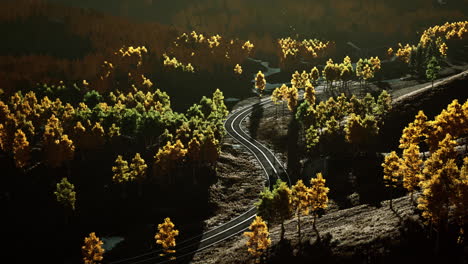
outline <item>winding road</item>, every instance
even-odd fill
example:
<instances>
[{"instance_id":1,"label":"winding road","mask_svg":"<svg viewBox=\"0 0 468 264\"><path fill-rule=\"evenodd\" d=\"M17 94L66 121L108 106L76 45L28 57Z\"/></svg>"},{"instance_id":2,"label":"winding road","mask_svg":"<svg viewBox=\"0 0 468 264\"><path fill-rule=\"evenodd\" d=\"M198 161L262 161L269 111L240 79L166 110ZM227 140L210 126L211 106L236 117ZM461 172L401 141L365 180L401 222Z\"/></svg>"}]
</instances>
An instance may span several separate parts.
<instances>
[{"instance_id":1,"label":"winding road","mask_svg":"<svg viewBox=\"0 0 468 264\"><path fill-rule=\"evenodd\" d=\"M132 257L115 261L108 263L115 264L148 264L189 262L195 253L201 251L247 230L254 217L256 216L256 208L253 207L242 214L229 221L199 235L185 240L178 243L176 249L176 260L169 260L165 257L160 256L161 250L156 250L152 251ZM255 156L265 173L265 186L272 186L278 177L287 182L291 185L290 179L281 163L270 150L251 137L247 132L242 129L241 124L257 107L272 104L270 98L266 97L253 104L248 105L231 112L224 124L225 128L229 135L235 139ZM393 104L399 103L411 96L419 94L441 84L446 81L468 75L468 70L458 74L448 77L439 80L432 85L428 84L412 92L394 98ZM317 92L323 92L323 87L317 87Z\"/></svg>"},{"instance_id":2,"label":"winding road","mask_svg":"<svg viewBox=\"0 0 468 264\"><path fill-rule=\"evenodd\" d=\"M202 234L177 243L175 256L176 260L169 260L165 257L160 256L161 250L156 250L128 258L110 262L110 264L142 264L171 263L188 262L194 253L210 247L240 233L246 231L256 215L256 208L253 207L242 214L229 221ZM255 156L265 173L265 186L269 186L275 183L276 179L280 178L290 184L291 184L289 177L285 169L281 163L270 150L251 137L247 132L242 129L241 124L253 111L256 107L266 105L272 103L269 97L261 99L258 103L248 105L234 111L229 115L224 124L227 133L236 140Z\"/></svg>"}]
</instances>

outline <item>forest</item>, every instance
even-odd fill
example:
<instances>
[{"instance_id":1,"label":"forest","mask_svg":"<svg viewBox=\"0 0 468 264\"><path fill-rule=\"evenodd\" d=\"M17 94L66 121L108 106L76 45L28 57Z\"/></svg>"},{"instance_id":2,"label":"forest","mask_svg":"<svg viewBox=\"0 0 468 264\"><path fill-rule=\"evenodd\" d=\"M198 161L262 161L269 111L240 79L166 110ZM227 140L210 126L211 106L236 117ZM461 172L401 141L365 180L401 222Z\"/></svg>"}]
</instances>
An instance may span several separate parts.
<instances>
[{"instance_id":1,"label":"forest","mask_svg":"<svg viewBox=\"0 0 468 264\"><path fill-rule=\"evenodd\" d=\"M41 260L60 263L324 263L390 263L399 262L464 263L468 260L467 230L468 222L468 1L301 0L264 2L260 1L144 1L0 0L0 31L5 38L0 43L0 171L0 204L6 221L1 234L11 242L6 253L20 263ZM16 255L21 249L29 254Z\"/></svg>"}]
</instances>

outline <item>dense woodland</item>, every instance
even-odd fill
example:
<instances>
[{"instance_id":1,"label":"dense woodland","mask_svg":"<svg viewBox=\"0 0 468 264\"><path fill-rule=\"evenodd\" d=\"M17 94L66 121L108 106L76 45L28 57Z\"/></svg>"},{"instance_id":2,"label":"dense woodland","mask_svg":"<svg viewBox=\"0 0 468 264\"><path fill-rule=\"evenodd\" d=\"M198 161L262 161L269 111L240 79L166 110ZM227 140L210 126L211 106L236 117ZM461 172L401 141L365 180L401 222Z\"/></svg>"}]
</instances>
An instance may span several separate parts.
<instances>
[{"instance_id":1,"label":"dense woodland","mask_svg":"<svg viewBox=\"0 0 468 264\"><path fill-rule=\"evenodd\" d=\"M97 231L86 226L93 222L135 223L161 221L152 235L154 247L162 248L165 259L175 260L176 237L188 237L171 221L185 218L184 228L194 226L189 216L198 221L210 215L214 205L207 201L207 190L220 176L217 169L226 135L224 124L231 108L225 97L244 99L250 96L266 97L274 103L276 127L288 129L288 147L288 171L292 176L292 186L280 180L260 193L256 204L258 215L244 234L249 261L273 262L269 229L281 224L280 243L290 240L285 233L284 221L297 218L297 256L302 254L301 218L311 214L317 244L321 242L322 235L316 225L337 193L329 184L328 172L302 177L299 158L314 160L324 157L357 161L368 158L378 165L379 173L371 176L390 193L390 209L394 197L409 193L417 212L424 220L429 239L436 240L434 253L461 252L466 246L466 230L468 222L468 159L466 155L466 139L468 132L468 103L465 92L432 116L420 111L402 131L388 131L398 110L390 92L380 86L385 79L406 76L418 82L433 84L467 44L468 21L445 22L447 17L461 20L466 17L461 11L429 9L416 11L420 1L410 4L412 11L395 20L401 10L378 1L323 1L323 5L307 2L279 9L273 4L251 3L259 11L254 13L243 1L221 1L213 6L209 0L177 6L173 16L161 15L159 21L137 21L100 12L41 0L0 1L0 33L8 36L0 45L0 169L8 176L1 179L1 204L10 223L15 227L35 221L42 233L52 232L48 244L66 241L51 258L64 259L81 259L86 263L105 263L105 249ZM372 52L365 47L359 53L351 52L342 32L358 31L372 38L383 32L384 37L374 45L387 44ZM265 68L252 61L253 57L268 60L281 70L275 78L287 77L284 83L271 91L265 89L268 81L263 72ZM400 142L384 142L382 132L398 136ZM293 18L294 28L278 19L267 23L270 17ZM122 0L122 11L131 17L131 5ZM318 23L327 25L311 34L308 29ZM24 239L31 228L24 227L17 237ZM134 5L162 4L157 1L145 1ZM267 33L270 27L276 29L265 34L249 33L261 29ZM426 26L426 20L440 22ZM192 232L202 231L204 227L197 227ZM313 13L304 13L312 5ZM325 34L332 24L335 30ZM365 42L365 36L355 43Z\"/></svg>"}]
</instances>

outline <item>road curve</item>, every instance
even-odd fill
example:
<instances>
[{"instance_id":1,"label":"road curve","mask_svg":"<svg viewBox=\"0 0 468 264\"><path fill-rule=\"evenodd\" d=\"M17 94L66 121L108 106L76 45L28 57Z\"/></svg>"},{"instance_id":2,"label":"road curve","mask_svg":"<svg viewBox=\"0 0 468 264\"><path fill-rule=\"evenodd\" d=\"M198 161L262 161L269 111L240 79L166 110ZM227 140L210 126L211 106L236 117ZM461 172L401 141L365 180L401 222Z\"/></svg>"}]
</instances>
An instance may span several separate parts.
<instances>
[{"instance_id":1,"label":"road curve","mask_svg":"<svg viewBox=\"0 0 468 264\"><path fill-rule=\"evenodd\" d=\"M229 221L199 235L183 241L179 242L175 248L176 252L174 255L177 260L169 260L165 257L160 256L161 250L157 250L151 251L135 256L110 262L110 264L154 264L187 262L194 253L206 249L231 237L247 230L254 217L256 216L256 208L253 207L242 214ZM281 163L270 150L251 137L248 133L244 131L241 127L242 122L253 112L256 107L266 105L272 103L269 97L261 99L256 103L245 106L231 113L225 121L224 126L228 134L236 140L255 156L265 173L265 186L273 185L278 177L290 184L291 183L286 171Z\"/></svg>"}]
</instances>

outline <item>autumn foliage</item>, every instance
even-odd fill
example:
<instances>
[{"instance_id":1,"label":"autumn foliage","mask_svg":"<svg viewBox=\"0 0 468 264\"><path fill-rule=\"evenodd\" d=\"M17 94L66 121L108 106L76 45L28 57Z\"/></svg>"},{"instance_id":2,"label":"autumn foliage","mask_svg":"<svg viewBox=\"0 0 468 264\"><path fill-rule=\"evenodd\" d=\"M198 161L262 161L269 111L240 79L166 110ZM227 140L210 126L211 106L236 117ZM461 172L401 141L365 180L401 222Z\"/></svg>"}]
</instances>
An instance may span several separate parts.
<instances>
[{"instance_id":1,"label":"autumn foliage","mask_svg":"<svg viewBox=\"0 0 468 264\"><path fill-rule=\"evenodd\" d=\"M248 248L248 252L252 255L257 258L257 263L259 258L263 255L271 244L271 240L269 237L269 233L268 228L266 224L260 216L256 216L249 228L250 232L244 232L244 236L248 238L246 245Z\"/></svg>"},{"instance_id":2,"label":"autumn foliage","mask_svg":"<svg viewBox=\"0 0 468 264\"><path fill-rule=\"evenodd\" d=\"M103 259L103 255L105 250L102 248L103 242L103 241L99 239L93 231L89 236L84 239L84 245L82 246L82 250L83 260L85 264L96 264L100 263Z\"/></svg>"},{"instance_id":3,"label":"autumn foliage","mask_svg":"<svg viewBox=\"0 0 468 264\"><path fill-rule=\"evenodd\" d=\"M465 204L467 188L466 181L466 157L462 166L457 164L457 149L460 137L465 136L468 129L468 122L467 100L462 106L457 100L453 100L439 115L435 116L434 120L428 120L424 112L420 111L415 117L414 121L404 128L400 141L400 147L403 151L402 159L394 152L387 156L383 164L384 170L384 178L391 180L393 186L402 182L404 188L408 190L411 194L418 190L422 190L417 200L417 205L427 223L431 223L438 232L447 231L447 225L452 218L459 225L461 234L466 223L466 208ZM429 151L429 155L422 155L420 151L421 147L427 148L422 151Z\"/></svg>"},{"instance_id":4,"label":"autumn foliage","mask_svg":"<svg viewBox=\"0 0 468 264\"><path fill-rule=\"evenodd\" d=\"M176 252L173 248L176 246L176 242L175 237L179 235L179 231L175 229L175 225L171 222L170 218L165 218L164 222L163 223L158 225L158 233L155 235L156 243L161 245L166 255L167 254L172 254ZM176 259L173 257L171 257L171 259ZM164 253L160 255L164 256Z\"/></svg>"}]
</instances>

